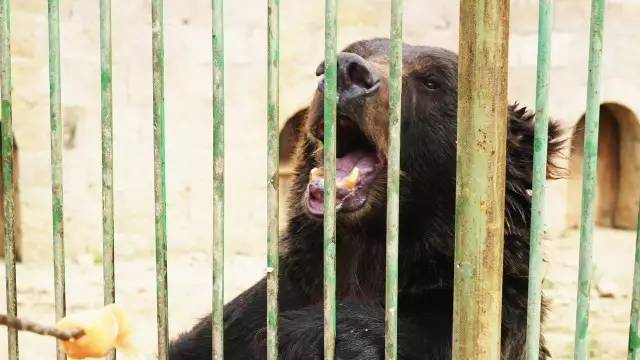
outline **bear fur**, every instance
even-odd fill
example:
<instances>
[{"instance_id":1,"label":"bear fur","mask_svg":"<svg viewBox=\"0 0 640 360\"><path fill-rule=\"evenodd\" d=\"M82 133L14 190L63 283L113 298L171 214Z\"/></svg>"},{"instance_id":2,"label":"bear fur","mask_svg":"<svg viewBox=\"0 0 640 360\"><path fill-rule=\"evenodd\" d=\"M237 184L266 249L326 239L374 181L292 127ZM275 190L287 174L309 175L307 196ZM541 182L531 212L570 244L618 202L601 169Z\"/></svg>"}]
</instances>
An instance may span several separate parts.
<instances>
[{"instance_id":1,"label":"bear fur","mask_svg":"<svg viewBox=\"0 0 640 360\"><path fill-rule=\"evenodd\" d=\"M451 359L457 112L457 57L455 53L439 48L404 44L403 87L402 98L399 269L398 359ZM368 184L365 203L353 211L337 211L337 297L338 301L336 359L384 359L384 315L387 133L388 129L388 39L371 39L357 42L347 47L339 57L338 157L362 148L377 154L382 168ZM281 237L279 304L279 359L323 359L323 217L309 213L311 170L322 165L323 127L323 86L322 80L309 106L295 115L305 117L299 134L286 230ZM527 305L534 123L534 114L514 103L508 110L508 123L506 178L502 322L502 359L524 359ZM224 354L226 359L266 359L266 279L262 280L224 306ZM192 329L171 342L170 360L202 360L211 358L211 319L208 315ZM549 127L548 178L558 177L562 171L554 164L564 142L558 125L552 121ZM347 102L347 91L366 89L366 96ZM541 360L550 356L541 337ZM317 73L322 74L325 67L321 64Z\"/></svg>"}]
</instances>

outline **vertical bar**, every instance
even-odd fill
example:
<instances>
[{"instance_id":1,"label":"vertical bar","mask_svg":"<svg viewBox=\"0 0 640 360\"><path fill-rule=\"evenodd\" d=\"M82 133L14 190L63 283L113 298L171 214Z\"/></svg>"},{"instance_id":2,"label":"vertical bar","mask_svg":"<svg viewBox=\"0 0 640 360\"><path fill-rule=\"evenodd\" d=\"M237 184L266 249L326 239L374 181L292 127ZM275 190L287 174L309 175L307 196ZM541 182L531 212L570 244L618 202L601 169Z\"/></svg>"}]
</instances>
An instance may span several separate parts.
<instances>
[{"instance_id":1,"label":"vertical bar","mask_svg":"<svg viewBox=\"0 0 640 360\"><path fill-rule=\"evenodd\" d=\"M385 360L393 360L397 359L397 324L398 302L398 249L399 215L400 160L401 111L402 77L403 57L402 26L403 0L393 0L391 7L391 32L390 55L389 116L389 146L387 200L386 264L385 295Z\"/></svg>"},{"instance_id":2,"label":"vertical bar","mask_svg":"<svg viewBox=\"0 0 640 360\"><path fill-rule=\"evenodd\" d=\"M164 360L168 358L168 294L167 271L166 204L165 144L165 120L164 97L164 53L163 30L163 0L152 0L152 48L153 70L153 118L154 140L154 172L156 259L157 314L158 348L158 358Z\"/></svg>"},{"instance_id":3,"label":"vertical bar","mask_svg":"<svg viewBox=\"0 0 640 360\"><path fill-rule=\"evenodd\" d=\"M579 272L577 302L575 342L575 350L574 355L575 359L588 359L588 331L589 309L592 269L592 239L594 223L594 207L596 188L599 122L600 110L600 90L601 62L603 41L605 0L592 0L591 15L590 44L588 73L587 104L584 150L580 240Z\"/></svg>"},{"instance_id":4,"label":"vertical bar","mask_svg":"<svg viewBox=\"0 0 640 360\"><path fill-rule=\"evenodd\" d=\"M101 45L101 111L102 133L102 184L103 218L103 263L104 285L104 305L115 302L114 276L114 229L113 206L113 157L112 153L113 143L112 136L113 132L112 119L112 67L111 24L111 0L101 0L100 5Z\"/></svg>"},{"instance_id":5,"label":"vertical bar","mask_svg":"<svg viewBox=\"0 0 640 360\"><path fill-rule=\"evenodd\" d=\"M48 0L49 58L50 106L51 148L52 194L53 238L55 295L55 311L57 320L65 316L66 307L65 290L64 239L63 219L63 190L62 157L63 126L61 110L61 87L60 64L60 33L59 10L59 0ZM57 360L67 358L58 343L57 350Z\"/></svg>"},{"instance_id":6,"label":"vertical bar","mask_svg":"<svg viewBox=\"0 0 640 360\"><path fill-rule=\"evenodd\" d=\"M111 29L111 0L100 0L100 20L101 92L101 115L102 171L102 201L103 239L103 271L104 301L105 305L115 302L114 244L114 216L113 193L113 144L112 105L112 52ZM111 352L108 357L111 360L115 360L115 352Z\"/></svg>"},{"instance_id":7,"label":"vertical bar","mask_svg":"<svg viewBox=\"0 0 640 360\"><path fill-rule=\"evenodd\" d=\"M213 0L212 46L213 52L213 207L214 211L213 226L213 284L212 309L212 359L217 360L223 359L223 331L224 327L223 310L224 284L224 45L223 0Z\"/></svg>"},{"instance_id":8,"label":"vertical bar","mask_svg":"<svg viewBox=\"0 0 640 360\"><path fill-rule=\"evenodd\" d=\"M14 203L13 162L12 103L10 36L10 0L0 0L0 83L2 142L2 163L3 187L2 191L4 212L3 211L5 250L6 282L7 314L13 316L17 316L16 266L14 227ZM17 330L8 328L8 360L18 360L18 339Z\"/></svg>"},{"instance_id":9,"label":"vertical bar","mask_svg":"<svg viewBox=\"0 0 640 360\"><path fill-rule=\"evenodd\" d=\"M324 359L333 360L335 356L336 312L336 230L335 226L336 204L335 198L336 176L336 111L337 89L337 0L325 0L325 70L324 109L324 157L323 161L325 178L324 185L324 234L323 238L324 258Z\"/></svg>"},{"instance_id":10,"label":"vertical bar","mask_svg":"<svg viewBox=\"0 0 640 360\"><path fill-rule=\"evenodd\" d=\"M454 288L453 359L500 359L500 353L504 226L504 200L507 121L507 96L509 0L462 0L460 7L460 50L458 78L458 102L456 206Z\"/></svg>"},{"instance_id":11,"label":"vertical bar","mask_svg":"<svg viewBox=\"0 0 640 360\"><path fill-rule=\"evenodd\" d=\"M279 151L279 4L280 0L268 0L268 118L267 133L268 145L267 168L268 234L267 238L268 246L267 271L267 354L269 360L278 360L278 288L279 266L279 251L278 247L279 237Z\"/></svg>"},{"instance_id":12,"label":"vertical bar","mask_svg":"<svg viewBox=\"0 0 640 360\"><path fill-rule=\"evenodd\" d=\"M628 348L628 360L640 360L640 335L639 331L640 327L640 206L638 212L638 217L635 256L632 300L631 307L630 324Z\"/></svg>"},{"instance_id":13,"label":"vertical bar","mask_svg":"<svg viewBox=\"0 0 640 360\"><path fill-rule=\"evenodd\" d=\"M544 203L546 183L549 113L548 103L550 80L550 57L553 11L553 5L551 0L539 0L537 79L536 86L536 114L533 163L533 185L532 214L530 236L529 281L528 292L526 351L528 360L539 360L540 334L542 279L542 248L541 243L544 230Z\"/></svg>"}]
</instances>

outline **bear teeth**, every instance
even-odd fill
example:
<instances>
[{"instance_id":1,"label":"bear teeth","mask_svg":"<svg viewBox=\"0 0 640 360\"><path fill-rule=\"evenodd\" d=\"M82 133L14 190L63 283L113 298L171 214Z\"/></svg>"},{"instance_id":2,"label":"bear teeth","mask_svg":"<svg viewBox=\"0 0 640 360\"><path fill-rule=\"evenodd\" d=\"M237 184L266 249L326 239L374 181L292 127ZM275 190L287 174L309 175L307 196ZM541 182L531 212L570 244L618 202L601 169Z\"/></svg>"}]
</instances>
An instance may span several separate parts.
<instances>
[{"instance_id":1,"label":"bear teeth","mask_svg":"<svg viewBox=\"0 0 640 360\"><path fill-rule=\"evenodd\" d=\"M337 188L344 188L349 191L353 191L357 184L360 173L359 167L355 166L346 178L339 180L338 179L336 184ZM319 180L323 180L323 170L318 168L313 168L310 172L310 181L313 182Z\"/></svg>"},{"instance_id":2,"label":"bear teeth","mask_svg":"<svg viewBox=\"0 0 640 360\"><path fill-rule=\"evenodd\" d=\"M313 168L312 170L311 168L310 175L311 181L314 181L319 179L323 176L323 172L321 169L317 168Z\"/></svg>"}]
</instances>

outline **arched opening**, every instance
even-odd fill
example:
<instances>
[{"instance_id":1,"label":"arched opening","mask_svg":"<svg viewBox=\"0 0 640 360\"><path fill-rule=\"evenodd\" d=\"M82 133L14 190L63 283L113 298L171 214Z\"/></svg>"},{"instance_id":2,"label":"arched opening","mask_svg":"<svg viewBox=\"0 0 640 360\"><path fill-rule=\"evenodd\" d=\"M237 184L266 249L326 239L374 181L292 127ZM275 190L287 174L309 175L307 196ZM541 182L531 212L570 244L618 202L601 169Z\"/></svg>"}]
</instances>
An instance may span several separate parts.
<instances>
[{"instance_id":1,"label":"arched opening","mask_svg":"<svg viewBox=\"0 0 640 360\"><path fill-rule=\"evenodd\" d=\"M598 150L597 189L596 190L595 217L596 225L624 229L636 229L638 203L640 199L640 124L637 117L626 107L615 103L602 104L600 111L600 120ZM571 155L569 163L570 177L569 181L568 218L568 226L577 227L580 221L583 165L585 119L584 114L575 126L571 142Z\"/></svg>"}]
</instances>

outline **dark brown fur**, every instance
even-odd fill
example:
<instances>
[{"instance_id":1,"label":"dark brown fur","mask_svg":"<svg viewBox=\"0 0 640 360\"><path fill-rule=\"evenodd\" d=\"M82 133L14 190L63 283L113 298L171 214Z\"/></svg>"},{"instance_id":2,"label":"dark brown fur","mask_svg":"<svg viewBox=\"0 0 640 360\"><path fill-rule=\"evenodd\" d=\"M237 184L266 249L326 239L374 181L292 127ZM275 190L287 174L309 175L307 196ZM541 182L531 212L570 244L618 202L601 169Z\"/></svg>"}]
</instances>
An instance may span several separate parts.
<instances>
[{"instance_id":1,"label":"dark brown fur","mask_svg":"<svg viewBox=\"0 0 640 360\"><path fill-rule=\"evenodd\" d=\"M403 75L399 274L399 338L398 355L400 359L450 359L451 353L457 105L457 56L443 49L405 45ZM279 352L281 359L322 359L322 295L323 291L322 221L309 215L303 200L311 169L322 163L322 94L317 90L308 109L298 113L306 116L296 153L294 182L290 195L289 220L281 241ZM384 352L384 301L386 174L382 170L369 190L366 204L356 211L339 214L337 223L338 245L338 322L336 350L338 359L382 359ZM502 358L510 360L524 359L526 321L534 116L524 108L512 104L508 115L507 171L505 209L505 246L504 253ZM352 120L338 125L338 153L355 139L345 135L354 122L384 162L388 153L387 138L388 112L387 67L388 39L376 39L354 43L343 51L361 56L380 78L380 87L377 92L348 106L339 106L339 122L344 118ZM265 354L266 285L264 279L225 306L225 358L230 359L264 358ZM171 359L209 359L211 344L211 324L208 316L188 333L178 338L171 346ZM554 162L563 144L557 123L550 123L548 177L557 177L561 173ZM542 359L547 359L548 354L542 340Z\"/></svg>"}]
</instances>

